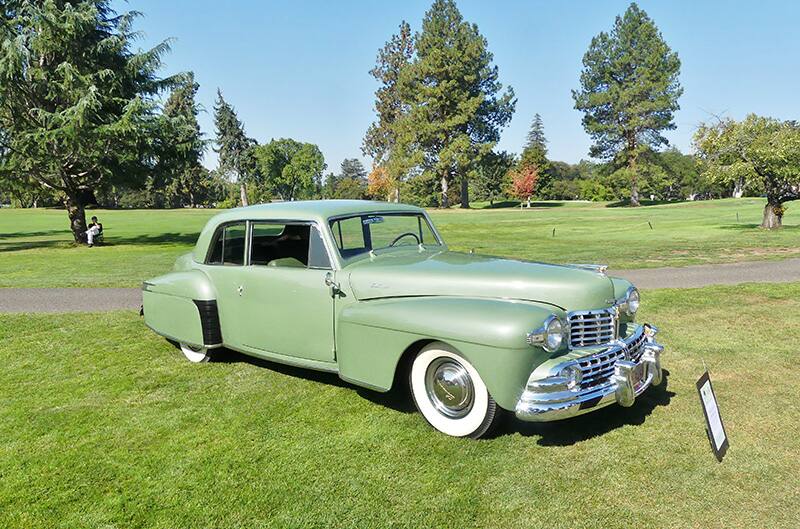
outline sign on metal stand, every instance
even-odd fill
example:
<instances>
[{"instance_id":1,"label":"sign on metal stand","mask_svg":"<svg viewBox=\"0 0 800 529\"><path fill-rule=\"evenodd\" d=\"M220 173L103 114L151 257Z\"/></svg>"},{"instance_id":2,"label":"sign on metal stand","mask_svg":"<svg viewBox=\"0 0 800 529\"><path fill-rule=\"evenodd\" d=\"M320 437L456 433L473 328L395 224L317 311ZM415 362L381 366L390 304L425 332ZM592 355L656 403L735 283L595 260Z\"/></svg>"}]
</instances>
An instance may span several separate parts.
<instances>
[{"instance_id":1,"label":"sign on metal stand","mask_svg":"<svg viewBox=\"0 0 800 529\"><path fill-rule=\"evenodd\" d=\"M708 371L706 371L697 382L697 387L706 422L706 430L711 446L713 452L718 461L722 462L724 456L729 446L729 442L724 427L721 417L716 397L713 389Z\"/></svg>"}]
</instances>

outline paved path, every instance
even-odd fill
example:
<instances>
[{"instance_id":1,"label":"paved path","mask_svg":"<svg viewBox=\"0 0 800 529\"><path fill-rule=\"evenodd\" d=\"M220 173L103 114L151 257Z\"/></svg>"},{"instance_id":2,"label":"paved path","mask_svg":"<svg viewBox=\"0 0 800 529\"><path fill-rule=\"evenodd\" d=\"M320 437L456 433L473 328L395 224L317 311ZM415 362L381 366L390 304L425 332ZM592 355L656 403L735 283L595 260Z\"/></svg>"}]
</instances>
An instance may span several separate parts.
<instances>
[{"instance_id":1,"label":"paved path","mask_svg":"<svg viewBox=\"0 0 800 529\"><path fill-rule=\"evenodd\" d=\"M0 293L0 313L21 312L36 312L40 313L57 312L77 312L104 311L120 309L138 309L141 304L141 290L137 288L1 288Z\"/></svg>"},{"instance_id":2,"label":"paved path","mask_svg":"<svg viewBox=\"0 0 800 529\"><path fill-rule=\"evenodd\" d=\"M610 275L623 277L629 280L641 289L662 288L692 288L713 285L736 284L750 282L793 282L800 281L800 259L795 258L777 261L758 261L723 264L700 265L681 267L672 267L632 270L609 270Z\"/></svg>"},{"instance_id":3,"label":"paved path","mask_svg":"<svg viewBox=\"0 0 800 529\"><path fill-rule=\"evenodd\" d=\"M754 262L631 270L610 270L608 274L626 278L642 289L661 288L689 288L720 284L737 284L747 282L800 282L800 259L789 259L780 261ZM141 304L141 293L139 288L1 288L0 293L0 313L41 312L80 312L122 309L137 310Z\"/></svg>"}]
</instances>

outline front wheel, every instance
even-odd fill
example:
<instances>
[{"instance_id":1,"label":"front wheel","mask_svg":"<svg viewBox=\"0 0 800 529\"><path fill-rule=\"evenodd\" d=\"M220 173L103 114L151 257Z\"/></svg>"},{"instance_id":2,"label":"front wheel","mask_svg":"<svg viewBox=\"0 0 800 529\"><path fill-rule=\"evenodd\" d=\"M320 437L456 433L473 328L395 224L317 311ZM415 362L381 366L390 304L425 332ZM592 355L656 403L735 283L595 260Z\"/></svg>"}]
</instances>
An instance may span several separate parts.
<instances>
[{"instance_id":1,"label":"front wheel","mask_svg":"<svg viewBox=\"0 0 800 529\"><path fill-rule=\"evenodd\" d=\"M197 363L208 362L210 359L210 352L208 348L189 345L184 343L180 343L179 346L186 359L193 363Z\"/></svg>"},{"instance_id":2,"label":"front wheel","mask_svg":"<svg viewBox=\"0 0 800 529\"><path fill-rule=\"evenodd\" d=\"M410 382L412 397L418 410L433 427L443 433L457 437L479 438L490 432L499 420L500 414L495 402L475 368L453 348L441 342L436 342L424 347L415 358L411 367Z\"/></svg>"}]
</instances>

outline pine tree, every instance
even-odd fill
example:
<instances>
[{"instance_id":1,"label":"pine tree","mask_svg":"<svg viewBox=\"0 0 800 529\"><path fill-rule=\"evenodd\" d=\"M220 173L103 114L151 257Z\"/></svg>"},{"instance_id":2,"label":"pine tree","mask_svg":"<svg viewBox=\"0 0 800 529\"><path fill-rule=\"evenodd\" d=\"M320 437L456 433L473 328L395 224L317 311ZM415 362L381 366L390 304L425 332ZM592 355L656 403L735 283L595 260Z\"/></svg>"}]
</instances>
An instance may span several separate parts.
<instances>
[{"instance_id":1,"label":"pine tree","mask_svg":"<svg viewBox=\"0 0 800 529\"><path fill-rule=\"evenodd\" d=\"M242 124L238 118L233 107L224 100L221 90L218 89L217 98L214 108L214 118L216 130L216 151L219 155L219 165L218 172L226 177L239 184L240 192L240 199L243 206L248 206L247 185L248 178L253 173L255 161L252 149L256 144L255 140L247 137Z\"/></svg>"},{"instance_id":2,"label":"pine tree","mask_svg":"<svg viewBox=\"0 0 800 529\"><path fill-rule=\"evenodd\" d=\"M541 195L548 191L551 179L550 170L550 162L547 156L547 140L545 134L543 121L540 115L536 112L526 139L526 143L516 168L520 171L531 167L535 168L538 176L537 191Z\"/></svg>"},{"instance_id":3,"label":"pine tree","mask_svg":"<svg viewBox=\"0 0 800 529\"><path fill-rule=\"evenodd\" d=\"M682 92L679 81L680 61L676 53L671 51L653 21L633 2L622 17L618 16L610 33L602 32L594 37L583 59L584 68L581 74L581 89L573 92L575 108L584 112L583 126L594 142L589 155L626 165L630 178L631 205L639 205L637 161L640 155L650 149L669 144L662 131L674 129L673 113L679 109L678 100Z\"/></svg>"},{"instance_id":4,"label":"pine tree","mask_svg":"<svg viewBox=\"0 0 800 529\"><path fill-rule=\"evenodd\" d=\"M195 207L208 184L206 171L202 171L201 160L206 147L197 118L199 109L195 99L199 86L195 81L193 72L188 72L174 87L164 106L163 113L165 117L171 120L172 130L170 145L175 153L162 162L162 185L170 191L172 207L187 205Z\"/></svg>"},{"instance_id":5,"label":"pine tree","mask_svg":"<svg viewBox=\"0 0 800 529\"><path fill-rule=\"evenodd\" d=\"M0 128L3 132L5 154L0 161L0 180L24 175L39 187L62 196L75 242L82 242L86 228L85 206L95 201L95 191L121 183L131 186L142 186L156 159L155 144L163 140L162 121L157 114L156 95L170 84L171 79L161 80L155 75L161 65L161 56L169 50L166 42L146 51L134 53L131 49L136 33L132 28L136 13L117 14L106 0L85 0L68 3L61 1L37 2L3 2L0 7Z\"/></svg>"},{"instance_id":6,"label":"pine tree","mask_svg":"<svg viewBox=\"0 0 800 529\"><path fill-rule=\"evenodd\" d=\"M361 161L356 158L352 158L343 160L340 170L340 178L345 179L351 179L361 183L366 183L367 173Z\"/></svg>"},{"instance_id":7,"label":"pine tree","mask_svg":"<svg viewBox=\"0 0 800 529\"><path fill-rule=\"evenodd\" d=\"M404 157L395 155L397 133L396 128L397 123L407 110L407 105L402 101L399 91L399 82L401 71L410 64L414 51L414 44L411 29L408 23L402 21L399 27L399 32L390 39L378 53L375 66L368 72L381 84L375 93L374 109L377 115L377 120L371 124L365 135L362 146L362 153L372 158L374 167L380 166L387 175L391 175L387 181L393 181L398 187L408 169L402 162Z\"/></svg>"},{"instance_id":8,"label":"pine tree","mask_svg":"<svg viewBox=\"0 0 800 529\"><path fill-rule=\"evenodd\" d=\"M542 151L546 156L547 150L546 145L547 141L545 135L543 121L540 114L536 113L532 122L531 127L527 135L525 148L527 149L536 148Z\"/></svg>"},{"instance_id":9,"label":"pine tree","mask_svg":"<svg viewBox=\"0 0 800 529\"><path fill-rule=\"evenodd\" d=\"M394 125L407 109L400 96L398 86L401 71L409 64L414 52L414 43L409 24L403 21L400 25L398 34L394 35L378 53L375 67L368 73L380 83L380 87L375 91L375 104L374 109L377 115L377 121L371 124L364 137L362 148L363 154L372 158L375 164L382 165L388 165L396 142L396 132Z\"/></svg>"},{"instance_id":10,"label":"pine tree","mask_svg":"<svg viewBox=\"0 0 800 529\"><path fill-rule=\"evenodd\" d=\"M401 99L408 108L392 128L396 135L395 155L402 157L403 165L432 173L440 183L440 207L449 207L449 184L454 181L461 182L461 207L469 207L468 186L468 175L483 156L490 152L499 139L499 131L510 121L516 103L511 87L501 94L502 86L498 79L498 68L492 64L493 56L487 49L487 41L479 32L478 27L465 21L453 0L435 0L425 15L421 32L415 36L416 58L412 63L402 69L398 86Z\"/></svg>"}]
</instances>

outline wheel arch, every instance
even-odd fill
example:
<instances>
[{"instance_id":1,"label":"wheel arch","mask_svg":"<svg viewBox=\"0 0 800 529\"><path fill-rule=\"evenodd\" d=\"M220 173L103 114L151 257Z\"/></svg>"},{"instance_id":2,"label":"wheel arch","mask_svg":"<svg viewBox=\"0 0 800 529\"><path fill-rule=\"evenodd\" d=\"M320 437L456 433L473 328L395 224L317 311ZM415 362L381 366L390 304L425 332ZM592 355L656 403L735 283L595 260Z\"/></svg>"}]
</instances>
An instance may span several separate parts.
<instances>
[{"instance_id":1,"label":"wheel arch","mask_svg":"<svg viewBox=\"0 0 800 529\"><path fill-rule=\"evenodd\" d=\"M412 358L426 345L432 342L442 342L454 348L477 369L498 404L505 409L513 409L532 370L548 357L542 350L526 344L526 334L541 324L553 311L538 304L492 299L418 297L381 300L356 303L342 310L337 321L337 362L341 379L380 391L386 391L397 387Z\"/></svg>"}]
</instances>

